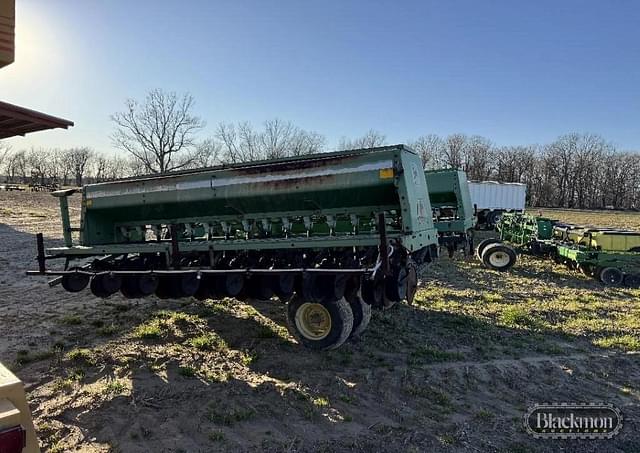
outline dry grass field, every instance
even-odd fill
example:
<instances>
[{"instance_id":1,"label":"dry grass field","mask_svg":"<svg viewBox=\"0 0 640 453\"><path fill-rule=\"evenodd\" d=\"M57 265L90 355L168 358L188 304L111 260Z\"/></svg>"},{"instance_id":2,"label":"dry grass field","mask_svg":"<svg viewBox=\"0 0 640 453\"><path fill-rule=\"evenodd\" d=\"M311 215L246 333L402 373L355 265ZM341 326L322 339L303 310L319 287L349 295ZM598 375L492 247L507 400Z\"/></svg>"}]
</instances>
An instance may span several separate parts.
<instances>
[{"instance_id":1,"label":"dry grass field","mask_svg":"<svg viewBox=\"0 0 640 453\"><path fill-rule=\"evenodd\" d=\"M581 452L640 452L640 290L603 287L600 283L549 262L523 256L508 274L483 269L475 259L441 257L438 263L422 271L416 303L377 313L363 339L331 352L312 352L297 345L286 329L283 305L275 301L258 301L248 304L229 299L208 301L147 299L131 301L118 296L99 301L88 292L68 294L58 287L49 289L44 278L25 277L24 270L35 267L33 232L44 231L48 245L61 243L56 201L47 194L0 194L0 356L25 382L38 433L45 451L121 452L306 451ZM521 417L530 403L549 402L609 402L620 408L626 420L622 432L611 441L537 440L525 434ZM568 221L640 228L640 214L544 210L546 215Z\"/></svg>"},{"instance_id":2,"label":"dry grass field","mask_svg":"<svg viewBox=\"0 0 640 453\"><path fill-rule=\"evenodd\" d=\"M546 217L572 223L584 225L597 226L606 226L636 230L640 231L640 213L631 211L625 212L626 211L590 210L568 210L558 209L540 208L538 209L530 209L529 211L534 214L540 213Z\"/></svg>"}]
</instances>

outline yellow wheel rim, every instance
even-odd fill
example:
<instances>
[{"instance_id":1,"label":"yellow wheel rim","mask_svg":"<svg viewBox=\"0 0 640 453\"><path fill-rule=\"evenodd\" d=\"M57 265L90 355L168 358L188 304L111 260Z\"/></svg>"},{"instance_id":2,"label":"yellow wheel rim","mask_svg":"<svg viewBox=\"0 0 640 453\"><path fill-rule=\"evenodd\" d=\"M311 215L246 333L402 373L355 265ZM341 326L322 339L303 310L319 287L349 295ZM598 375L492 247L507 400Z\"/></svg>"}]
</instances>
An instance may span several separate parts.
<instances>
[{"instance_id":1,"label":"yellow wheel rim","mask_svg":"<svg viewBox=\"0 0 640 453\"><path fill-rule=\"evenodd\" d=\"M321 340L328 336L332 326L331 316L328 310L322 305L318 303L304 303L297 309L295 317L295 323L298 330L304 337L310 340Z\"/></svg>"}]
</instances>

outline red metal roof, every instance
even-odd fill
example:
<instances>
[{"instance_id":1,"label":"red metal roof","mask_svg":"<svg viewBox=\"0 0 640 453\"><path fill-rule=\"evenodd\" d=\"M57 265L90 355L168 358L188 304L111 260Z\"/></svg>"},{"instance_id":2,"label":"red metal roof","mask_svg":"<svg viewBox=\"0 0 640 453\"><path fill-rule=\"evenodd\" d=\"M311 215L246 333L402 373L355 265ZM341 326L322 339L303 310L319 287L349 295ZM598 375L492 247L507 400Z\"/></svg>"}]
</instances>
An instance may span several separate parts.
<instances>
[{"instance_id":1,"label":"red metal roof","mask_svg":"<svg viewBox=\"0 0 640 453\"><path fill-rule=\"evenodd\" d=\"M59 128L67 129L75 124L71 121L51 116L43 113L0 101L0 139L21 135L22 136L28 133L50 129Z\"/></svg>"}]
</instances>

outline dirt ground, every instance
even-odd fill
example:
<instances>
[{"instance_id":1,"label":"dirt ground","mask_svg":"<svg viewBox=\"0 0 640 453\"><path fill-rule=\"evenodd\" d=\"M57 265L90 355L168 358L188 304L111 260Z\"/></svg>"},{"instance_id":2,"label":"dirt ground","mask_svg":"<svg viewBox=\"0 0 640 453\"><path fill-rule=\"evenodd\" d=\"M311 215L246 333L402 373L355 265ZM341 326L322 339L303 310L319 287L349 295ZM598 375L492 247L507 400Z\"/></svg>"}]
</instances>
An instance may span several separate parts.
<instances>
[{"instance_id":1,"label":"dirt ground","mask_svg":"<svg viewBox=\"0 0 640 453\"><path fill-rule=\"evenodd\" d=\"M61 243L57 201L47 194L0 193L0 359L25 381L43 451L122 452L296 451L591 452L640 452L640 290L602 287L599 283L548 262L522 256L510 273L484 270L475 259L442 257L436 265L422 271L420 288L415 305L401 304L388 311L376 314L363 339L331 352L313 352L300 347L287 332L283 305L273 300L246 304L232 300L210 301L145 299L132 301L116 296L100 301L87 292L68 294L59 287L49 289L44 278L25 277L24 270L35 268L35 232L44 232L47 246ZM535 440L524 432L521 418L530 404L545 402L608 402L619 407L626 420L619 436L607 441ZM612 225L640 228L639 214L552 212L581 223L581 216ZM79 200L74 198L75 218Z\"/></svg>"}]
</instances>

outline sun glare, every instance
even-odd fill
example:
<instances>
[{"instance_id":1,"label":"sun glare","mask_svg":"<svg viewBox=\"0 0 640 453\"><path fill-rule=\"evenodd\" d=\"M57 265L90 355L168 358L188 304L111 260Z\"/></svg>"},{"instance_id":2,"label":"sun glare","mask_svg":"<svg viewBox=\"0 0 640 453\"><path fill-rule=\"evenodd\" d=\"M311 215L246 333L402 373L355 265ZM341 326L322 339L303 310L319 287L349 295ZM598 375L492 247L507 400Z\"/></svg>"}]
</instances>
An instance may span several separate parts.
<instances>
[{"instance_id":1,"label":"sun glare","mask_svg":"<svg viewBox=\"0 0 640 453\"><path fill-rule=\"evenodd\" d=\"M61 64L64 57L61 47L61 31L50 26L46 14L46 8L38 8L34 2L16 2L15 53L15 62L4 69L0 76L0 80L9 81L19 81L25 83L37 76L54 72Z\"/></svg>"}]
</instances>

